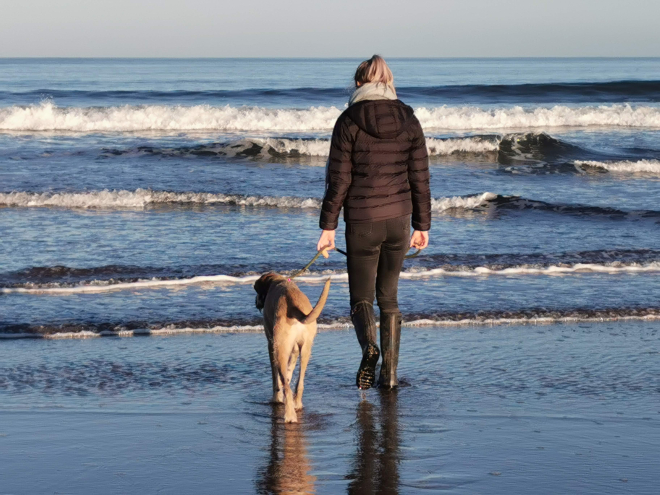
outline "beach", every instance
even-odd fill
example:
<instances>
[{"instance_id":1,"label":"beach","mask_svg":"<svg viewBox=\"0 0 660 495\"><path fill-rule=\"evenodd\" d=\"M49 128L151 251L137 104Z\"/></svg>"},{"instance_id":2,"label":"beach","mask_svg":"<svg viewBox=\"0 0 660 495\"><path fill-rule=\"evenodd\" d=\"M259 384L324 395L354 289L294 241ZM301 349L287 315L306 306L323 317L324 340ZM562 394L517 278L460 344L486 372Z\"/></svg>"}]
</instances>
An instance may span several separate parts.
<instances>
[{"instance_id":1,"label":"beach","mask_svg":"<svg viewBox=\"0 0 660 495\"><path fill-rule=\"evenodd\" d=\"M659 375L660 334L656 323L594 323L584 324L405 329L403 334L400 373L402 385L398 393L355 390L353 383L358 350L350 331L328 331L318 334L307 378L303 413L299 424L283 424L281 407L270 405L270 373L264 335L236 334L78 340L3 341L0 459L1 493L315 493L599 493L655 493L660 439Z\"/></svg>"}]
</instances>

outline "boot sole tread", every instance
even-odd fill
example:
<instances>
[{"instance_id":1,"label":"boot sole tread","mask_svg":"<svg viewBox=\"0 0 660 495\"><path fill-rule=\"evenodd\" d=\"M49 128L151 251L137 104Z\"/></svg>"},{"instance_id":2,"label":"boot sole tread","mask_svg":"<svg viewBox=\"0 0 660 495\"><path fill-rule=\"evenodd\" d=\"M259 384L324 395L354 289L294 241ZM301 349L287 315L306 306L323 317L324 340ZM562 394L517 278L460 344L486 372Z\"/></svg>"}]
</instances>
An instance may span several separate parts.
<instances>
[{"instance_id":1,"label":"boot sole tread","mask_svg":"<svg viewBox=\"0 0 660 495\"><path fill-rule=\"evenodd\" d=\"M376 346L370 343L365 351L356 378L356 385L361 389L365 390L373 387L375 380L375 369L380 356L380 352Z\"/></svg>"}]
</instances>

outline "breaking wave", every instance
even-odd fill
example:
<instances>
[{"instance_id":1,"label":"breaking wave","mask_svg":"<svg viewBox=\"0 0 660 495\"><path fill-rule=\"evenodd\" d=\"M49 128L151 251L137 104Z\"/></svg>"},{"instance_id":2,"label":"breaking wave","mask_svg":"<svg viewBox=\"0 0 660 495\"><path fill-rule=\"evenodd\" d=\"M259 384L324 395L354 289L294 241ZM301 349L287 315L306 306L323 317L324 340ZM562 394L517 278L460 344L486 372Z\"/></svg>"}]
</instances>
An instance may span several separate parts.
<instances>
[{"instance_id":1,"label":"breaking wave","mask_svg":"<svg viewBox=\"0 0 660 495\"><path fill-rule=\"evenodd\" d=\"M0 207L51 207L71 209L141 209L180 205L187 206L223 206L266 207L282 209L320 209L322 199L300 197L239 195L215 193L155 191L146 189L138 189L134 191L120 190L110 190L70 193L42 193L19 191L0 193ZM502 210L511 211L532 210L584 216L598 215L616 219L660 218L660 211L649 210L629 211L608 207L573 204L556 204L514 196L500 195L489 192L476 194L432 199L432 211L436 213L452 213L464 210Z\"/></svg>"},{"instance_id":2,"label":"breaking wave","mask_svg":"<svg viewBox=\"0 0 660 495\"><path fill-rule=\"evenodd\" d=\"M627 149L628 157L642 158L638 161L606 161L613 158L609 155L557 139L543 132L475 135L460 137L426 137L427 151L431 157L456 157L462 160L468 155L473 158L515 167L504 170L516 173L526 172L535 173L559 172L580 173L594 169L604 172L608 170L613 171L648 172L657 173L660 169L660 161L653 159L658 154L657 150ZM147 146L120 149L102 148L99 158L109 158L115 156L150 156L172 158L212 158L216 157L245 158L275 162L282 161L300 164L324 165L329 152L330 139L281 137L260 138L250 137L227 142L214 142L188 146L167 147Z\"/></svg>"},{"instance_id":3,"label":"breaking wave","mask_svg":"<svg viewBox=\"0 0 660 495\"><path fill-rule=\"evenodd\" d=\"M574 162L577 167L584 168L588 168L590 167L610 172L629 173L638 173L651 174L655 175L660 174L660 160L619 161L606 162L594 161L582 161L578 160Z\"/></svg>"},{"instance_id":4,"label":"breaking wave","mask_svg":"<svg viewBox=\"0 0 660 495\"><path fill-rule=\"evenodd\" d=\"M42 207L77 208L88 209L92 208L105 209L142 209L150 206L165 205L225 205L259 207L295 208L303 209L308 208L320 208L321 204L320 200L315 198L279 197L238 195L207 193L155 191L144 189L138 189L134 191L118 190L109 190L73 193L42 193L22 192L0 193L0 206L19 207Z\"/></svg>"},{"instance_id":5,"label":"breaking wave","mask_svg":"<svg viewBox=\"0 0 660 495\"><path fill-rule=\"evenodd\" d=\"M476 136L478 137L454 138L441 139L435 138L426 138L427 149L430 156L444 156L456 154L479 154L484 153L497 152L499 148L499 139L495 136L488 137L484 136Z\"/></svg>"},{"instance_id":6,"label":"breaking wave","mask_svg":"<svg viewBox=\"0 0 660 495\"><path fill-rule=\"evenodd\" d=\"M53 207L77 209L141 209L152 206L165 205L219 205L311 209L320 209L322 200L315 198L283 197L238 195L209 193L155 191L144 189L134 191L118 190L109 190L73 193L44 193L22 192L0 193L0 206L11 207ZM446 210L464 208L471 209L483 206L497 197L494 193L485 193L472 196L433 199L432 211L441 212Z\"/></svg>"},{"instance_id":7,"label":"breaking wave","mask_svg":"<svg viewBox=\"0 0 660 495\"><path fill-rule=\"evenodd\" d=\"M109 336L116 337L126 337L152 335L199 334L218 333L259 333L263 331L263 326L259 318L242 321L221 321L217 320L201 321L186 321L167 323L134 322L112 323L90 323L51 325L16 324L0 326L0 339L35 338L62 339L69 338L88 338ZM490 325L534 325L585 322L640 321L660 321L660 308L634 308L581 309L553 309L536 308L508 311L482 311L475 313L441 313L408 315L402 325L408 327L448 327ZM348 329L352 327L347 318L327 319L321 318L318 326L321 331Z\"/></svg>"},{"instance_id":8,"label":"breaking wave","mask_svg":"<svg viewBox=\"0 0 660 495\"><path fill-rule=\"evenodd\" d=\"M141 146L134 149L103 149L101 155L106 157L125 155L149 155L169 157L241 157L269 159L276 158L320 157L325 158L329 155L330 140L314 138L248 138L225 143L212 143L190 146L167 148L148 146ZM429 155L434 156L443 156L455 154L470 153L478 154L499 151L499 136L476 136L462 138L427 138L426 142Z\"/></svg>"},{"instance_id":9,"label":"breaking wave","mask_svg":"<svg viewBox=\"0 0 660 495\"><path fill-rule=\"evenodd\" d=\"M253 131L289 130L296 131L312 131L331 130L341 111L334 107L311 107L307 109L274 109L255 107L215 107L208 105L182 106L150 105L81 108L73 107L58 107L49 100L38 105L24 106L14 106L0 109L0 130L17 131L129 132L134 131L194 131L199 130L232 131L246 130Z\"/></svg>"},{"instance_id":10,"label":"breaking wave","mask_svg":"<svg viewBox=\"0 0 660 495\"><path fill-rule=\"evenodd\" d=\"M331 131L341 110L336 107L311 107L304 109L275 109L259 107L240 107L200 105L189 106L147 105L130 105L107 107L59 107L49 100L37 105L7 107L0 109L0 130L11 131L131 132L148 131ZM660 128L660 108L648 106L632 106L628 104L572 107L564 106L525 108L518 106L508 108L492 109L470 106L416 107L416 115L425 129L467 130L484 129L613 126L618 127L641 127Z\"/></svg>"},{"instance_id":11,"label":"breaking wave","mask_svg":"<svg viewBox=\"0 0 660 495\"><path fill-rule=\"evenodd\" d=\"M485 160L503 165L515 165L518 172L524 169L520 165L548 166L556 172L564 168L572 173L581 172L584 168L602 166L601 171L609 167L613 170L625 170L654 171L658 169L658 150L637 148L621 150L626 155L610 154L576 145L553 137L544 132L526 132L528 133L480 134L457 137L426 137L427 149L430 157L456 157L462 160L468 155L473 159ZM172 158L244 158L274 162L283 161L287 162L324 165L330 149L330 140L326 138L286 137L249 137L223 142L205 142L200 144L169 147L153 145L144 145L133 148L102 148L97 158L110 158L116 156L138 157L145 156ZM48 158L56 153L48 152ZM35 159L33 155L24 159ZM630 161L620 161L624 157Z\"/></svg>"},{"instance_id":12,"label":"breaking wave","mask_svg":"<svg viewBox=\"0 0 660 495\"><path fill-rule=\"evenodd\" d=\"M621 151L625 155L594 150L552 137L544 132L480 134L457 137L439 137L427 136L426 143L429 156L462 160L468 159L497 163L509 167L499 170L517 173L539 173L630 172L659 173L660 169L659 151L654 149L630 148ZM131 148L102 148L98 151L92 150L98 158L106 159L118 156L127 157L189 158L220 159L233 158L324 166L329 152L330 140L326 138L288 137L247 137L223 142L208 142L192 145L172 146L144 145ZM26 155L22 159L34 159L40 156ZM51 157L58 152L50 152L43 156Z\"/></svg>"},{"instance_id":13,"label":"breaking wave","mask_svg":"<svg viewBox=\"0 0 660 495\"><path fill-rule=\"evenodd\" d=\"M431 210L435 212L442 212L450 210L461 209L470 210L486 206L492 201L500 197L494 193L486 192L481 194L451 197L436 199L432 199Z\"/></svg>"},{"instance_id":14,"label":"breaking wave","mask_svg":"<svg viewBox=\"0 0 660 495\"><path fill-rule=\"evenodd\" d=\"M505 165L530 163L534 164L543 163L564 163L571 158L590 158L599 157L599 153L591 150L585 149L570 143L559 140L543 132L535 133L518 133L505 135L501 140L498 147L498 162Z\"/></svg>"},{"instance_id":15,"label":"breaking wave","mask_svg":"<svg viewBox=\"0 0 660 495\"><path fill-rule=\"evenodd\" d=\"M458 107L416 108L415 113L424 128L432 128L458 130L524 128L573 127L645 127L656 128L660 127L660 108L652 107L623 105L571 107L557 105L550 108L539 107L528 109L521 107L488 110L477 107Z\"/></svg>"},{"instance_id":16,"label":"breaking wave","mask_svg":"<svg viewBox=\"0 0 660 495\"><path fill-rule=\"evenodd\" d=\"M207 283L218 284L252 284L264 271L275 271L284 275L290 274L298 267L265 263L261 265L239 267L235 266L214 265L194 267L181 267L173 269L114 265L93 268L47 267L35 267L7 274L0 274L0 293L51 294L66 294L95 293L120 290L155 289ZM651 250L611 250L553 254L444 254L426 255L416 259L401 274L401 279L418 279L436 277L536 276L556 276L593 273L618 274L660 273L660 252ZM344 258L337 255L330 262L326 262L320 271L314 270L300 276L297 280L304 283L317 283L329 279L347 281Z\"/></svg>"}]
</instances>

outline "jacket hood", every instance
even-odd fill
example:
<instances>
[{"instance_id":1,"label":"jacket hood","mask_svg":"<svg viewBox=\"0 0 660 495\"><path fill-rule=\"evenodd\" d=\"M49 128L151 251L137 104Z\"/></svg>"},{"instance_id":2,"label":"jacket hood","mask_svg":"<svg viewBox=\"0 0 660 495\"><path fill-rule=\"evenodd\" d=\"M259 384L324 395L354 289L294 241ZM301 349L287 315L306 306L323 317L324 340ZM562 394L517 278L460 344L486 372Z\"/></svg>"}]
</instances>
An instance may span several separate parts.
<instances>
[{"instance_id":1,"label":"jacket hood","mask_svg":"<svg viewBox=\"0 0 660 495\"><path fill-rule=\"evenodd\" d=\"M414 116L414 110L399 100L393 100L383 99L381 100L367 100L361 101L350 106L346 111L348 117L364 132L374 137L381 139L391 139L396 137L402 133L407 125Z\"/></svg>"}]
</instances>

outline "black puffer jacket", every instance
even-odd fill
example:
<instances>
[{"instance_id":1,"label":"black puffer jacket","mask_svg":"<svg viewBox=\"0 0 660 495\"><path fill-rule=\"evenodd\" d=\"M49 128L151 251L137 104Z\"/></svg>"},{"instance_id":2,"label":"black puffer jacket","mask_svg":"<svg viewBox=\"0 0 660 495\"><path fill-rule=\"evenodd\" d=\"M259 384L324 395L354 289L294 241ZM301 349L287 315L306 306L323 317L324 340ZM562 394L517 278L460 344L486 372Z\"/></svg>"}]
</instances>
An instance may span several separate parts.
<instances>
[{"instance_id":1,"label":"black puffer jacket","mask_svg":"<svg viewBox=\"0 0 660 495\"><path fill-rule=\"evenodd\" d=\"M428 231L431 225L431 199L429 181L428 155L421 125L413 113L413 109L398 100L377 100L359 102L351 106L338 118L333 132L326 178L326 189L321 214L320 227L325 230L337 229L339 212L343 206L345 223L363 223L399 217L412 214L412 225L415 230Z\"/></svg>"}]
</instances>

